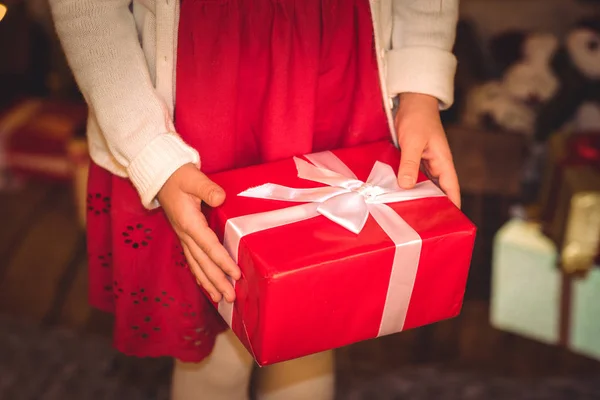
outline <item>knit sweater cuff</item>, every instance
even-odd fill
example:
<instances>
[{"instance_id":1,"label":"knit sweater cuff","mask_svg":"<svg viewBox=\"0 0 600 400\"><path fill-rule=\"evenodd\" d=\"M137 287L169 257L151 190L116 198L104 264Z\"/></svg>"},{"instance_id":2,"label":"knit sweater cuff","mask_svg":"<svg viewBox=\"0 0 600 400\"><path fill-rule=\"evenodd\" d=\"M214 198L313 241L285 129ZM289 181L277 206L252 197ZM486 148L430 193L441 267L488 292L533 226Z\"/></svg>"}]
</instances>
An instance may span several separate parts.
<instances>
[{"instance_id":1,"label":"knit sweater cuff","mask_svg":"<svg viewBox=\"0 0 600 400\"><path fill-rule=\"evenodd\" d=\"M429 47L407 47L388 51L387 56L387 83L388 93L393 96L403 93L419 93L431 95L439 100L441 110L445 110L451 106L454 100L454 80L457 64L455 56L450 52Z\"/></svg>"},{"instance_id":2,"label":"knit sweater cuff","mask_svg":"<svg viewBox=\"0 0 600 400\"><path fill-rule=\"evenodd\" d=\"M158 136L149 143L133 160L127 168L129 178L137 190L144 206L148 209L152 209L159 206L156 196L169 177L180 167L191 162L199 168L200 164L199 154L193 149L183 142L181 138L175 134L171 133L166 133Z\"/></svg>"}]
</instances>

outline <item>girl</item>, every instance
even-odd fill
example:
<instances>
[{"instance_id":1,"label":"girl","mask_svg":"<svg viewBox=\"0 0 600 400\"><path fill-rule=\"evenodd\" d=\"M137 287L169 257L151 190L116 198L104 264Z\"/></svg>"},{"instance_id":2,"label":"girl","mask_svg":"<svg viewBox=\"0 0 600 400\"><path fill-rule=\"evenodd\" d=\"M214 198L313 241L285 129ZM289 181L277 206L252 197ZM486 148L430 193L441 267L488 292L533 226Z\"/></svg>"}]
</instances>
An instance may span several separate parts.
<instances>
[{"instance_id":1,"label":"girl","mask_svg":"<svg viewBox=\"0 0 600 400\"><path fill-rule=\"evenodd\" d=\"M139 356L170 356L176 358L172 397L177 400L207 399L246 400L252 362L199 289L200 284L214 301L234 301L234 290L225 275L239 280L240 272L200 213L200 202L219 207L226 195L206 174L308 153L389 138L390 130L404 152L398 180L405 189L414 186L420 163L458 206L460 196L457 179L438 111L451 106L456 62L452 52L459 0L133 0L72 0L50 0L56 26L72 69L90 109L88 135L92 164L89 177L88 232L91 304L116 315L114 343L123 353ZM260 399L333 399L333 364L331 351L263 369L258 384ZM395 122L392 117L393 103L398 103Z\"/></svg>"}]
</instances>

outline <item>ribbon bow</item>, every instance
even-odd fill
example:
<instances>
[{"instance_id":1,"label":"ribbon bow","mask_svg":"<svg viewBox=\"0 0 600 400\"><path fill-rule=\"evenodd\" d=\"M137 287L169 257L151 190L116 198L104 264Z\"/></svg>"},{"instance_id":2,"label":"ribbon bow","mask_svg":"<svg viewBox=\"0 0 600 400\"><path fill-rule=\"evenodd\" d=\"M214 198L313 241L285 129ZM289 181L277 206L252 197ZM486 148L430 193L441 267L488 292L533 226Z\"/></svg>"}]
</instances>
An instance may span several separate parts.
<instances>
[{"instance_id":1,"label":"ribbon bow","mask_svg":"<svg viewBox=\"0 0 600 400\"><path fill-rule=\"evenodd\" d=\"M298 189L270 183L244 191L239 196L255 198L307 203L318 203L317 212L352 232L357 234L361 232L371 211L379 205L430 197L444 196L439 188L430 181L418 183L414 189L408 190L401 189L398 184L396 174L390 165L377 161L374 166L366 182L359 180L353 172L342 162L330 152L325 152L305 156L312 164L298 158L293 158L300 178L324 184L329 186L307 189Z\"/></svg>"}]
</instances>

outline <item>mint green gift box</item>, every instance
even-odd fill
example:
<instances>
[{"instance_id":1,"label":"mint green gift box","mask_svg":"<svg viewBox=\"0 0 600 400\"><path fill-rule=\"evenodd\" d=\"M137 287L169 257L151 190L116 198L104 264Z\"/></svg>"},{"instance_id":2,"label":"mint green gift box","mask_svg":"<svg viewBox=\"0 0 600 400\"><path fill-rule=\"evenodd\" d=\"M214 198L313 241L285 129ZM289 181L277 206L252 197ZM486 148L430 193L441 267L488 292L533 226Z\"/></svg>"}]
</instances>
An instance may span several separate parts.
<instances>
[{"instance_id":1,"label":"mint green gift box","mask_svg":"<svg viewBox=\"0 0 600 400\"><path fill-rule=\"evenodd\" d=\"M490 317L492 326L498 329L518 334L525 337L550 344L558 343L560 336L560 310L562 279L561 273L556 266L558 253L556 247L552 241L542 234L540 224L514 219L506 223L497 233L494 241L492 267L492 291Z\"/></svg>"},{"instance_id":2,"label":"mint green gift box","mask_svg":"<svg viewBox=\"0 0 600 400\"><path fill-rule=\"evenodd\" d=\"M569 347L575 352L600 360L600 266L596 265L585 277L580 279L574 279L572 288L571 309L569 341Z\"/></svg>"},{"instance_id":3,"label":"mint green gift box","mask_svg":"<svg viewBox=\"0 0 600 400\"><path fill-rule=\"evenodd\" d=\"M490 322L495 328L548 344L563 344L576 353L600 360L600 266L596 266L583 276L569 278L557 267L558 253L555 244L542 233L539 224L518 219L508 221L497 233L494 242L492 266L492 292L490 314ZM568 311L566 315L560 314L566 303ZM561 331L563 323L566 328Z\"/></svg>"}]
</instances>

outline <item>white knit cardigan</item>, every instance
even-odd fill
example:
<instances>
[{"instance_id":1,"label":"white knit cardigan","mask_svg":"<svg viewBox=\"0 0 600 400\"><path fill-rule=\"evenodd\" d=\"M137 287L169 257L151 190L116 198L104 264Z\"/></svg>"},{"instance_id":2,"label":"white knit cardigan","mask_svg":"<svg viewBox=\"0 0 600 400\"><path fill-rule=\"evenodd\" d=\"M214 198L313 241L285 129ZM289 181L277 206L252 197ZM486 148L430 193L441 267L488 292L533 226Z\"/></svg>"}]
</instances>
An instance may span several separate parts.
<instances>
[{"instance_id":1,"label":"white knit cardigan","mask_svg":"<svg viewBox=\"0 0 600 400\"><path fill-rule=\"evenodd\" d=\"M149 209L157 206L156 195L164 183L175 170L186 163L194 163L200 167L200 155L179 137L174 128L173 119L179 0L50 0L55 25L74 75L90 109L88 135L91 157L100 166L119 176L129 178L136 188L144 205ZM458 0L369 0L373 19L379 71L384 104L387 111L392 136L395 140L392 118L392 99L400 93L413 92L429 94L439 99L441 109L449 107L453 100L453 81L456 68L456 60L452 53L458 12Z\"/></svg>"}]
</instances>

